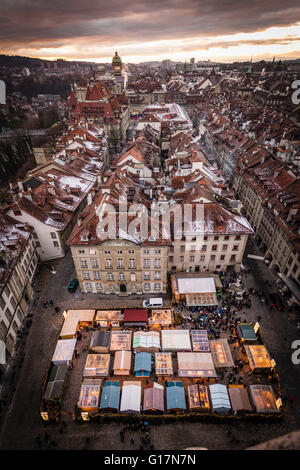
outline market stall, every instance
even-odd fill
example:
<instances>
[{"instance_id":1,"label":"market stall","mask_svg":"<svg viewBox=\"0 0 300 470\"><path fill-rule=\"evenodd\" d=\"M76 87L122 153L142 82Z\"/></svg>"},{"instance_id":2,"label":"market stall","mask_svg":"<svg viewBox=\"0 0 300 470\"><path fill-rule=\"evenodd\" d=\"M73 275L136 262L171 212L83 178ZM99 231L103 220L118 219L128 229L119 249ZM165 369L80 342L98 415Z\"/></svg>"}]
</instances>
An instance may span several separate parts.
<instances>
[{"instance_id":1,"label":"market stall","mask_svg":"<svg viewBox=\"0 0 300 470\"><path fill-rule=\"evenodd\" d=\"M109 354L88 354L85 365L84 371L83 373L83 377L91 377L106 376L109 374L109 370L110 356Z\"/></svg>"},{"instance_id":2,"label":"market stall","mask_svg":"<svg viewBox=\"0 0 300 470\"><path fill-rule=\"evenodd\" d=\"M43 399L47 400L51 400L58 401L62 399L63 389L67 373L68 368L68 364L56 365L52 364L49 375L46 387L43 395Z\"/></svg>"},{"instance_id":3,"label":"market stall","mask_svg":"<svg viewBox=\"0 0 300 470\"><path fill-rule=\"evenodd\" d=\"M252 324L248 323L239 323L237 329L238 335L241 341L247 343L252 343L257 341L257 337L253 327Z\"/></svg>"},{"instance_id":4,"label":"market stall","mask_svg":"<svg viewBox=\"0 0 300 470\"><path fill-rule=\"evenodd\" d=\"M165 327L172 326L172 309L158 309L156 310L152 310L151 313L151 323L153 328L160 327Z\"/></svg>"},{"instance_id":5,"label":"market stall","mask_svg":"<svg viewBox=\"0 0 300 470\"><path fill-rule=\"evenodd\" d=\"M178 376L183 377L192 377L211 378L217 376L214 366L211 354L209 353L181 352L177 353L178 365Z\"/></svg>"},{"instance_id":6,"label":"market stall","mask_svg":"<svg viewBox=\"0 0 300 470\"><path fill-rule=\"evenodd\" d=\"M115 356L113 368L114 372L114 375L130 375L131 365L131 353L132 352L123 350L124 351L116 351Z\"/></svg>"},{"instance_id":7,"label":"market stall","mask_svg":"<svg viewBox=\"0 0 300 470\"><path fill-rule=\"evenodd\" d=\"M230 385L228 391L230 399L231 405L232 410L237 412L240 411L252 411L252 407L249 398L247 390L241 385Z\"/></svg>"},{"instance_id":8,"label":"market stall","mask_svg":"<svg viewBox=\"0 0 300 470\"><path fill-rule=\"evenodd\" d=\"M60 338L64 339L71 338L75 338L78 330L79 329L85 326L92 326L93 324L95 314L95 310L66 310L68 311L64 314L65 318L63 326L60 333Z\"/></svg>"},{"instance_id":9,"label":"market stall","mask_svg":"<svg viewBox=\"0 0 300 470\"><path fill-rule=\"evenodd\" d=\"M249 361L249 366L251 370L263 370L263 369L267 370L272 368L272 361L268 352L264 345L245 345L245 349L247 357Z\"/></svg>"},{"instance_id":10,"label":"market stall","mask_svg":"<svg viewBox=\"0 0 300 470\"><path fill-rule=\"evenodd\" d=\"M124 314L123 322L125 327L141 327L143 328L147 326L148 322L148 310L146 309L125 309Z\"/></svg>"},{"instance_id":11,"label":"market stall","mask_svg":"<svg viewBox=\"0 0 300 470\"><path fill-rule=\"evenodd\" d=\"M111 336L110 351L131 350L132 335L132 331L111 331Z\"/></svg>"},{"instance_id":12,"label":"market stall","mask_svg":"<svg viewBox=\"0 0 300 470\"><path fill-rule=\"evenodd\" d=\"M191 344L189 330L177 329L171 330L161 330L162 351L191 351Z\"/></svg>"},{"instance_id":13,"label":"market stall","mask_svg":"<svg viewBox=\"0 0 300 470\"><path fill-rule=\"evenodd\" d=\"M95 352L107 352L109 351L110 343L110 339L111 335L109 331L94 331L92 335L90 346L90 349Z\"/></svg>"},{"instance_id":14,"label":"market stall","mask_svg":"<svg viewBox=\"0 0 300 470\"><path fill-rule=\"evenodd\" d=\"M207 273L181 272L171 276L171 283L174 300L177 301L184 300L187 306L210 306L217 305L216 285L214 276Z\"/></svg>"},{"instance_id":15,"label":"market stall","mask_svg":"<svg viewBox=\"0 0 300 470\"><path fill-rule=\"evenodd\" d=\"M191 330L191 334L192 346L194 352L209 352L210 350L209 342L208 337L207 330Z\"/></svg>"},{"instance_id":16,"label":"market stall","mask_svg":"<svg viewBox=\"0 0 300 470\"><path fill-rule=\"evenodd\" d=\"M122 317L121 310L97 310L95 319L95 323L99 326L103 328L119 328L122 320Z\"/></svg>"},{"instance_id":17,"label":"market stall","mask_svg":"<svg viewBox=\"0 0 300 470\"><path fill-rule=\"evenodd\" d=\"M101 385L101 379L95 380L88 379L83 382L81 387L80 394L78 402L78 407L83 411L97 411L99 408L100 395Z\"/></svg>"},{"instance_id":18,"label":"market stall","mask_svg":"<svg viewBox=\"0 0 300 470\"><path fill-rule=\"evenodd\" d=\"M146 332L142 331L138 331L133 333L133 349L137 352L141 352L145 351L152 352L156 352L160 350L160 335L158 332L152 331Z\"/></svg>"},{"instance_id":19,"label":"market stall","mask_svg":"<svg viewBox=\"0 0 300 470\"><path fill-rule=\"evenodd\" d=\"M134 367L135 375L138 377L144 376L149 377L151 372L151 353L141 352L140 353L136 353L135 358L135 362Z\"/></svg>"},{"instance_id":20,"label":"market stall","mask_svg":"<svg viewBox=\"0 0 300 470\"><path fill-rule=\"evenodd\" d=\"M120 389L119 382L105 382L103 387L101 396L100 409L103 411L107 411L107 412L119 410L120 398Z\"/></svg>"},{"instance_id":21,"label":"market stall","mask_svg":"<svg viewBox=\"0 0 300 470\"><path fill-rule=\"evenodd\" d=\"M168 383L168 385L166 388L166 396L167 410L170 411L182 412L186 410L186 401L184 389L181 382L172 382L172 384Z\"/></svg>"},{"instance_id":22,"label":"market stall","mask_svg":"<svg viewBox=\"0 0 300 470\"><path fill-rule=\"evenodd\" d=\"M56 365L69 364L73 357L74 350L76 345L76 339L60 339L59 341L58 339L56 346L52 359L53 364Z\"/></svg>"},{"instance_id":23,"label":"market stall","mask_svg":"<svg viewBox=\"0 0 300 470\"><path fill-rule=\"evenodd\" d=\"M234 365L233 359L231 354L230 347L227 340L228 339L222 338L219 339L210 341L210 347L213 360L214 364L216 368L226 368L233 367Z\"/></svg>"},{"instance_id":24,"label":"market stall","mask_svg":"<svg viewBox=\"0 0 300 470\"><path fill-rule=\"evenodd\" d=\"M146 411L164 411L164 388L163 386L159 384L154 382L154 383L147 385L145 385L144 392L143 410Z\"/></svg>"},{"instance_id":25,"label":"market stall","mask_svg":"<svg viewBox=\"0 0 300 470\"><path fill-rule=\"evenodd\" d=\"M123 384L121 402L120 408L120 412L131 413L140 413L141 409L141 383L136 381L124 381Z\"/></svg>"},{"instance_id":26,"label":"market stall","mask_svg":"<svg viewBox=\"0 0 300 470\"><path fill-rule=\"evenodd\" d=\"M215 412L223 414L227 414L231 410L231 406L229 397L226 385L220 384L210 384L209 387L210 394L212 406L212 410Z\"/></svg>"},{"instance_id":27,"label":"market stall","mask_svg":"<svg viewBox=\"0 0 300 470\"><path fill-rule=\"evenodd\" d=\"M156 375L164 375L162 376L169 375L173 375L173 370L172 357L171 353L161 352L155 354L155 359Z\"/></svg>"},{"instance_id":28,"label":"market stall","mask_svg":"<svg viewBox=\"0 0 300 470\"><path fill-rule=\"evenodd\" d=\"M202 410L209 410L210 408L208 390L207 386L195 384L197 385L192 385L187 387L188 391L188 400L189 408L191 411Z\"/></svg>"},{"instance_id":29,"label":"market stall","mask_svg":"<svg viewBox=\"0 0 300 470\"><path fill-rule=\"evenodd\" d=\"M276 400L273 390L272 386L266 385L250 385L249 388L250 392L250 396L257 412L262 413L276 413L280 412L281 401L280 399Z\"/></svg>"}]
</instances>

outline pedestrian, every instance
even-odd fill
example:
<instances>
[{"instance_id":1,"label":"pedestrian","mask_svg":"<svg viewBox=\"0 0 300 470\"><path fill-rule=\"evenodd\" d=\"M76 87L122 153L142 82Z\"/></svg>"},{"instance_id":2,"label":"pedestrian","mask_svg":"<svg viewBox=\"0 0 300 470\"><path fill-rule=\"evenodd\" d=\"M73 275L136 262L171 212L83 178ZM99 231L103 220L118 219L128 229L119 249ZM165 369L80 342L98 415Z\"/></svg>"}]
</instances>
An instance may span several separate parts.
<instances>
[{"instance_id":1,"label":"pedestrian","mask_svg":"<svg viewBox=\"0 0 300 470\"><path fill-rule=\"evenodd\" d=\"M53 301L51 300L50 299L49 303L52 307L53 305Z\"/></svg>"}]
</instances>

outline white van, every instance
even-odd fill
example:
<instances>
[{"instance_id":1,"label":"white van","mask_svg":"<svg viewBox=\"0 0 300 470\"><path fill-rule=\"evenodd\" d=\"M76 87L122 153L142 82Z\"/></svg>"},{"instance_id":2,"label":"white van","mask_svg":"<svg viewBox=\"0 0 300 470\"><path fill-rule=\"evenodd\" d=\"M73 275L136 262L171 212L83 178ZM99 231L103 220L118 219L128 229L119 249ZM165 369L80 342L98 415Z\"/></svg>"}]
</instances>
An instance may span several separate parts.
<instances>
[{"instance_id":1,"label":"white van","mask_svg":"<svg viewBox=\"0 0 300 470\"><path fill-rule=\"evenodd\" d=\"M146 308L151 308L162 307L163 305L163 299L161 298L149 298L151 299L144 300L143 303L143 307Z\"/></svg>"}]
</instances>

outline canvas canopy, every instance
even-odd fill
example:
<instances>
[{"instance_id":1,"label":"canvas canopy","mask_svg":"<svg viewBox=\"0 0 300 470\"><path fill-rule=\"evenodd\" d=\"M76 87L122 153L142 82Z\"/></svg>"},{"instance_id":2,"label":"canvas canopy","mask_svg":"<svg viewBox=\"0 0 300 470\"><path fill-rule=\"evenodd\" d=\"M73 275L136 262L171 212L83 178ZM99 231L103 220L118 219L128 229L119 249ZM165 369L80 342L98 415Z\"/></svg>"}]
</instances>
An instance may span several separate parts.
<instances>
[{"instance_id":1,"label":"canvas canopy","mask_svg":"<svg viewBox=\"0 0 300 470\"><path fill-rule=\"evenodd\" d=\"M92 335L90 346L90 349L97 352L108 352L110 344L110 332L108 331L94 331Z\"/></svg>"},{"instance_id":2,"label":"canvas canopy","mask_svg":"<svg viewBox=\"0 0 300 470\"><path fill-rule=\"evenodd\" d=\"M191 346L190 335L188 330L175 329L173 330L161 330L162 344L162 351L191 351Z\"/></svg>"},{"instance_id":3,"label":"canvas canopy","mask_svg":"<svg viewBox=\"0 0 300 470\"><path fill-rule=\"evenodd\" d=\"M173 373L172 357L171 353L164 353L160 352L155 354L156 375L172 375Z\"/></svg>"},{"instance_id":4,"label":"canvas canopy","mask_svg":"<svg viewBox=\"0 0 300 470\"><path fill-rule=\"evenodd\" d=\"M207 330L191 330L191 335L193 351L198 352L209 352L210 350L209 342L208 337Z\"/></svg>"},{"instance_id":5,"label":"canvas canopy","mask_svg":"<svg viewBox=\"0 0 300 470\"><path fill-rule=\"evenodd\" d=\"M95 314L95 310L68 310L65 319L60 335L61 338L73 338L75 337L79 322L83 322L92 323L94 319Z\"/></svg>"},{"instance_id":6,"label":"canvas canopy","mask_svg":"<svg viewBox=\"0 0 300 470\"><path fill-rule=\"evenodd\" d=\"M191 410L200 408L201 409L207 409L207 411L210 407L209 400L208 389L206 386L197 384L195 385L188 386L188 393L189 407Z\"/></svg>"},{"instance_id":7,"label":"canvas canopy","mask_svg":"<svg viewBox=\"0 0 300 470\"><path fill-rule=\"evenodd\" d=\"M99 407L101 384L102 381L98 379L99 380L85 380L82 384L80 392L80 395L78 403L78 407L85 411L97 411Z\"/></svg>"},{"instance_id":8,"label":"canvas canopy","mask_svg":"<svg viewBox=\"0 0 300 470\"><path fill-rule=\"evenodd\" d=\"M275 413L279 412L279 410L276 403L276 399L273 390L272 386L266 385L250 385L249 390L250 388L250 395L254 405L257 412L264 413Z\"/></svg>"},{"instance_id":9,"label":"canvas canopy","mask_svg":"<svg viewBox=\"0 0 300 470\"><path fill-rule=\"evenodd\" d=\"M118 351L115 353L114 366L113 364L114 374L117 375L128 375L130 374L131 364L131 353L132 352L123 350L124 351Z\"/></svg>"},{"instance_id":10,"label":"canvas canopy","mask_svg":"<svg viewBox=\"0 0 300 470\"><path fill-rule=\"evenodd\" d=\"M112 331L111 334L111 340L110 349L111 351L126 350L131 350L132 332L130 331Z\"/></svg>"},{"instance_id":11,"label":"canvas canopy","mask_svg":"<svg viewBox=\"0 0 300 470\"><path fill-rule=\"evenodd\" d=\"M133 382L124 381L123 384L122 395L121 400L120 411L123 412L140 413L141 403L141 382L131 381Z\"/></svg>"},{"instance_id":12,"label":"canvas canopy","mask_svg":"<svg viewBox=\"0 0 300 470\"><path fill-rule=\"evenodd\" d=\"M58 339L56 346L52 359L53 364L58 365L69 363L72 359L76 343L76 339L60 339L59 341Z\"/></svg>"},{"instance_id":13,"label":"canvas canopy","mask_svg":"<svg viewBox=\"0 0 300 470\"><path fill-rule=\"evenodd\" d=\"M110 354L89 354L87 357L83 374L84 377L90 377L107 376L109 371Z\"/></svg>"},{"instance_id":14,"label":"canvas canopy","mask_svg":"<svg viewBox=\"0 0 300 470\"><path fill-rule=\"evenodd\" d=\"M230 349L227 339L219 339L217 340L211 340L210 343L210 347L213 360L214 364L216 368L228 367L232 367L235 365L234 364Z\"/></svg>"},{"instance_id":15,"label":"canvas canopy","mask_svg":"<svg viewBox=\"0 0 300 470\"><path fill-rule=\"evenodd\" d=\"M226 386L221 384L211 384L213 385L209 385L210 394L211 398L212 406L213 411L215 411L219 413L227 413L230 411L231 407L230 401Z\"/></svg>"},{"instance_id":16,"label":"canvas canopy","mask_svg":"<svg viewBox=\"0 0 300 470\"><path fill-rule=\"evenodd\" d=\"M172 324L172 310L170 309L159 309L157 310L152 310L151 315L151 317L152 325L171 326Z\"/></svg>"},{"instance_id":17,"label":"canvas canopy","mask_svg":"<svg viewBox=\"0 0 300 470\"><path fill-rule=\"evenodd\" d=\"M120 388L119 386L114 384L108 385L104 385L102 392L100 405L100 409L112 409L119 410L120 398Z\"/></svg>"},{"instance_id":18,"label":"canvas canopy","mask_svg":"<svg viewBox=\"0 0 300 470\"><path fill-rule=\"evenodd\" d=\"M251 369L268 369L272 367L270 355L264 345L245 345L245 349L249 363Z\"/></svg>"},{"instance_id":19,"label":"canvas canopy","mask_svg":"<svg viewBox=\"0 0 300 470\"><path fill-rule=\"evenodd\" d=\"M162 385L155 383L148 385L145 386L144 391L144 398L143 407L144 411L151 410L157 410L164 411L164 388Z\"/></svg>"},{"instance_id":20,"label":"canvas canopy","mask_svg":"<svg viewBox=\"0 0 300 470\"><path fill-rule=\"evenodd\" d=\"M67 364L59 365L52 365L50 371L48 380L46 388L44 394L43 398L46 400L56 400L61 399L63 391L63 387L65 382L68 366Z\"/></svg>"},{"instance_id":21,"label":"canvas canopy","mask_svg":"<svg viewBox=\"0 0 300 470\"><path fill-rule=\"evenodd\" d=\"M125 309L124 314L124 319L123 317L124 324L133 325L142 325L147 323L148 321L148 313L147 309Z\"/></svg>"},{"instance_id":22,"label":"canvas canopy","mask_svg":"<svg viewBox=\"0 0 300 470\"><path fill-rule=\"evenodd\" d=\"M186 401L185 397L184 388L183 387L175 386L169 387L169 385L166 389L166 394L167 408L168 410L177 409L182 410L186 410Z\"/></svg>"},{"instance_id":23,"label":"canvas canopy","mask_svg":"<svg viewBox=\"0 0 300 470\"><path fill-rule=\"evenodd\" d=\"M205 277L207 278L199 277L182 278L177 275L177 279L178 289L180 294L191 294L198 293L202 294L209 293L215 293L216 291L214 277Z\"/></svg>"},{"instance_id":24,"label":"canvas canopy","mask_svg":"<svg viewBox=\"0 0 300 470\"><path fill-rule=\"evenodd\" d=\"M216 373L213 362L212 357L210 353L179 352L181 353L177 353L178 363L178 376L185 377L203 377L207 378L212 377L216 377Z\"/></svg>"},{"instance_id":25,"label":"canvas canopy","mask_svg":"<svg viewBox=\"0 0 300 470\"><path fill-rule=\"evenodd\" d=\"M244 388L237 386L232 386L234 387L229 387L228 391L230 399L231 405L233 411L251 411L252 409L249 398L247 390L243 387Z\"/></svg>"},{"instance_id":26,"label":"canvas canopy","mask_svg":"<svg viewBox=\"0 0 300 470\"><path fill-rule=\"evenodd\" d=\"M140 331L136 331L138 332L134 332L133 339L133 348L137 351L152 351L152 352L161 350L160 349L160 336L158 332L152 331L146 332Z\"/></svg>"}]
</instances>

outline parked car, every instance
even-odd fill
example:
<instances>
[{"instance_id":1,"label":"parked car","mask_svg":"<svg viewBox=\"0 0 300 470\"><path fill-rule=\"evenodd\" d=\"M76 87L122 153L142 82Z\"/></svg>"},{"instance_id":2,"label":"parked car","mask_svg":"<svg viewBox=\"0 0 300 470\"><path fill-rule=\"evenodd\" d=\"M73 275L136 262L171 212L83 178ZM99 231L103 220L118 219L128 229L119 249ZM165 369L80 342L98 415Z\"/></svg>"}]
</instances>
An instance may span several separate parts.
<instances>
[{"instance_id":1,"label":"parked car","mask_svg":"<svg viewBox=\"0 0 300 470\"><path fill-rule=\"evenodd\" d=\"M144 300L143 303L143 307L146 308L151 308L162 307L163 305L163 299L161 298L149 298L151 299Z\"/></svg>"},{"instance_id":2,"label":"parked car","mask_svg":"<svg viewBox=\"0 0 300 470\"><path fill-rule=\"evenodd\" d=\"M271 300L277 309L277 310L282 311L284 311L284 305L279 295L280 294L274 293L273 292L270 296Z\"/></svg>"},{"instance_id":3,"label":"parked car","mask_svg":"<svg viewBox=\"0 0 300 470\"><path fill-rule=\"evenodd\" d=\"M79 283L77 279L78 278L75 278L71 280L68 286L68 291L71 292L75 292L77 288Z\"/></svg>"}]
</instances>

